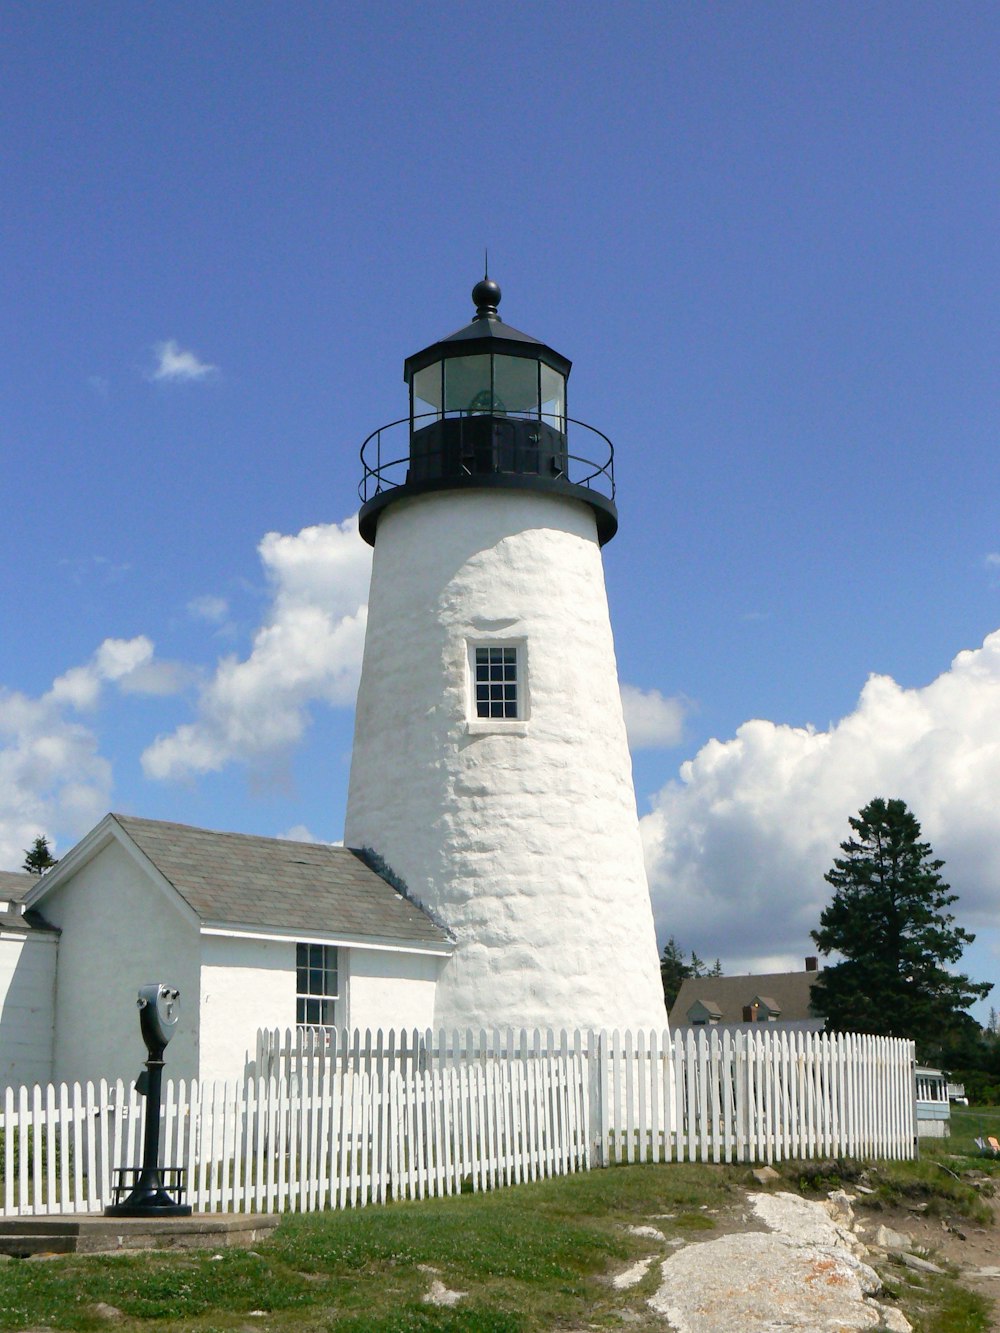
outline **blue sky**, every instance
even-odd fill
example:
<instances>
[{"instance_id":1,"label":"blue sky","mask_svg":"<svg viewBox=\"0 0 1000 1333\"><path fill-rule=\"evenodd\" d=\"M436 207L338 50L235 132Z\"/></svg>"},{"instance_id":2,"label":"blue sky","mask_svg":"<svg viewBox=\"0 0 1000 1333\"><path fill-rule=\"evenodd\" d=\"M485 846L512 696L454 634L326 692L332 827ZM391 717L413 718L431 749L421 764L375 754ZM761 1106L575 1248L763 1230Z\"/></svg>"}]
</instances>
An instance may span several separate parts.
<instances>
[{"instance_id":1,"label":"blue sky","mask_svg":"<svg viewBox=\"0 0 1000 1333\"><path fill-rule=\"evenodd\" d=\"M958 917L981 934L966 963L977 978L1000 979L1000 864L994 796L1000 776L1000 594L997 155L1000 13L973 4L271 5L253 3L155 6L6 3L0 15L1 444L5 506L0 542L0 854L11 868L36 830L66 848L109 807L223 829L341 836L365 567L352 534L361 439L403 411L402 358L466 321L485 245L507 319L573 358L569 409L616 441L621 529L605 560L622 680L630 689L636 782L660 931L735 969L799 958L827 894L822 878L856 808L877 793L909 800L961 894Z\"/></svg>"}]
</instances>

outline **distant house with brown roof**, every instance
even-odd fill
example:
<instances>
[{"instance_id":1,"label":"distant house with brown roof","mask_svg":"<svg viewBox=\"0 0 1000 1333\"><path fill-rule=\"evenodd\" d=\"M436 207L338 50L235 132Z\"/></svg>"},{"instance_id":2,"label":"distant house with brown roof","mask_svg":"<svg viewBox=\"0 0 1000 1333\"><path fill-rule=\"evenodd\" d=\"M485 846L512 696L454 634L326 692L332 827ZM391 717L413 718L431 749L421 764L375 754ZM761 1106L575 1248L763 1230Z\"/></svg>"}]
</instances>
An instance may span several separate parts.
<instances>
[{"instance_id":1,"label":"distant house with brown roof","mask_svg":"<svg viewBox=\"0 0 1000 1333\"><path fill-rule=\"evenodd\" d=\"M49 1034L32 1038L31 1081L134 1078L144 1058L135 1008L139 985L167 980L181 991L181 1019L167 1055L170 1077L217 1079L242 1077L260 1028L307 1026L400 1029L432 1025L437 975L454 948L452 938L365 853L346 848L213 831L111 813L43 876L4 876L13 895L0 926L36 949L45 940L49 971L35 967L35 994L47 993L34 1027ZM28 1065L9 1058L0 1073L6 1083L25 1082ZM5 1056L12 990L9 986L0 1027L0 1060Z\"/></svg>"},{"instance_id":2,"label":"distant house with brown roof","mask_svg":"<svg viewBox=\"0 0 1000 1333\"><path fill-rule=\"evenodd\" d=\"M803 971L739 976L685 978L669 1016L670 1028L702 1027L741 1028L761 1023L778 1024L789 1029L807 1031L822 1031L825 1021L811 1011L811 991L819 973L818 960L810 956Z\"/></svg>"}]
</instances>

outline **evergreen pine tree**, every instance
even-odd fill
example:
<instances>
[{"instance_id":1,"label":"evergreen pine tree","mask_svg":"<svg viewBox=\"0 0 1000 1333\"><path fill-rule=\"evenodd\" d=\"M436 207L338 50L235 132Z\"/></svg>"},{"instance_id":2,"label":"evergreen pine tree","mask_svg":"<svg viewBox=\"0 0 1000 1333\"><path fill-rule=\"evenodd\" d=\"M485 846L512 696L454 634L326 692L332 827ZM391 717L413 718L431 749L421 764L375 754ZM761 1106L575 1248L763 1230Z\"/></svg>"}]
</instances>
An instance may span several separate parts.
<instances>
[{"instance_id":1,"label":"evergreen pine tree","mask_svg":"<svg viewBox=\"0 0 1000 1333\"><path fill-rule=\"evenodd\" d=\"M671 936L664 947L660 962L661 979L663 986L665 1007L669 1010L673 1006L684 980L694 974L675 938Z\"/></svg>"},{"instance_id":2,"label":"evergreen pine tree","mask_svg":"<svg viewBox=\"0 0 1000 1333\"><path fill-rule=\"evenodd\" d=\"M718 958L710 969L694 950L687 961L675 938L671 936L664 947L660 962L661 977L663 984L665 1004L668 1011L673 1006L684 980L690 978L719 977L723 975L721 962Z\"/></svg>"},{"instance_id":3,"label":"evergreen pine tree","mask_svg":"<svg viewBox=\"0 0 1000 1333\"><path fill-rule=\"evenodd\" d=\"M947 908L958 899L939 873L944 863L934 858L930 845L920 841L921 826L902 800L874 799L849 821L855 834L840 846L844 854L825 877L834 889L833 899L820 916L820 928L811 934L822 954L839 953L844 960L824 969L812 989L812 1008L826 1019L827 1030L865 1032L914 1038L921 1058L934 1058L951 1033L965 1022L964 1008L988 993L992 986L950 971L974 936L956 925Z\"/></svg>"},{"instance_id":4,"label":"evergreen pine tree","mask_svg":"<svg viewBox=\"0 0 1000 1333\"><path fill-rule=\"evenodd\" d=\"M26 871L33 874L41 874L58 863L57 859L53 858L47 839L43 834L34 839L32 846L25 851L25 858L22 868Z\"/></svg>"}]
</instances>

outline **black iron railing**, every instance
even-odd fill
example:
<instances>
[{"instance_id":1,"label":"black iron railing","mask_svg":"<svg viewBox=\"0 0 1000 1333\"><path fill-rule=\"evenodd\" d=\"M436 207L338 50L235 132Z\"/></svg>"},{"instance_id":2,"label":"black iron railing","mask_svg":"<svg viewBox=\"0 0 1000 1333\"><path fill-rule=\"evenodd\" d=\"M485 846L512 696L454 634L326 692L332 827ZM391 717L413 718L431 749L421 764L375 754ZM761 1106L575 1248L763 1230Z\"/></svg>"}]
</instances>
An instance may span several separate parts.
<instances>
[{"instance_id":1,"label":"black iron railing","mask_svg":"<svg viewBox=\"0 0 1000 1333\"><path fill-rule=\"evenodd\" d=\"M534 468L523 445L496 453L484 461L482 442L484 414L467 412L431 413L391 422L370 433L359 450L364 473L358 489L363 504L386 492L418 482L410 467L417 461L422 478L432 473L443 480L490 474L537 475L589 489L608 500L614 501L614 448L607 436L587 423L563 416L526 416L512 414L491 418L499 425L514 421L523 427L538 421L546 434L566 443L558 451L558 463ZM592 443L594 458L569 452L567 424L574 426L574 436L587 431L587 443ZM436 423L448 423L448 448L427 441ZM462 437L468 435L468 448Z\"/></svg>"}]
</instances>

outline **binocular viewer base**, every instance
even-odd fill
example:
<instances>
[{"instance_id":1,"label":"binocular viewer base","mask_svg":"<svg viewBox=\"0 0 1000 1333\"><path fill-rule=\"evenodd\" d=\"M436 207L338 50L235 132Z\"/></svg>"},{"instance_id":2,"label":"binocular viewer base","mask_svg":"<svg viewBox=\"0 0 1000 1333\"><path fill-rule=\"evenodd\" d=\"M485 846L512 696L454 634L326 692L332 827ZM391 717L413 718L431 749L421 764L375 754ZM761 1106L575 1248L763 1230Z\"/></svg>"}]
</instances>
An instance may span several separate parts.
<instances>
[{"instance_id":1,"label":"binocular viewer base","mask_svg":"<svg viewBox=\"0 0 1000 1333\"><path fill-rule=\"evenodd\" d=\"M104 1216L130 1218L191 1217L193 1210L191 1206L179 1204L164 1195L162 1202L155 1199L134 1201L127 1200L121 1204L108 1206L104 1212Z\"/></svg>"}]
</instances>

